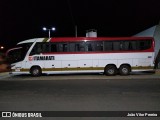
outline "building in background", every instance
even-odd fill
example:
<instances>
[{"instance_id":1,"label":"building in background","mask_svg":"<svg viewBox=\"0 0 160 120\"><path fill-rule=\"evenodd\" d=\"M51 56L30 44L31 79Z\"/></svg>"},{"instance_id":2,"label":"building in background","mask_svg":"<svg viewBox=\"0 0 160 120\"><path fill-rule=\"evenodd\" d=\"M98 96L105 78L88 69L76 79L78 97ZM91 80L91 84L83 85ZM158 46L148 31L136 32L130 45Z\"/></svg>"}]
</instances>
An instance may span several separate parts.
<instances>
[{"instance_id":1,"label":"building in background","mask_svg":"<svg viewBox=\"0 0 160 120\"><path fill-rule=\"evenodd\" d=\"M97 37L97 30L93 29L89 29L91 30L87 30L86 33L86 37Z\"/></svg>"}]
</instances>

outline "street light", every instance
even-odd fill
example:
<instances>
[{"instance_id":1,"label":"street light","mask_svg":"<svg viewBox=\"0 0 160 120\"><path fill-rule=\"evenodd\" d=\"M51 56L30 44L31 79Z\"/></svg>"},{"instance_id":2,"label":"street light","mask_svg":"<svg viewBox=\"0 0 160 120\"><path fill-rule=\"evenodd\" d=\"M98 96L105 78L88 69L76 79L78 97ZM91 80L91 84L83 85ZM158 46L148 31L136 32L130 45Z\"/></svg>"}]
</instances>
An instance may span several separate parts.
<instances>
[{"instance_id":1,"label":"street light","mask_svg":"<svg viewBox=\"0 0 160 120\"><path fill-rule=\"evenodd\" d=\"M46 29L48 28L44 27L43 28L44 31L48 31L49 33L49 39L50 37L50 32L51 30L54 31L57 29L54 27L50 28L52 29Z\"/></svg>"},{"instance_id":2,"label":"street light","mask_svg":"<svg viewBox=\"0 0 160 120\"><path fill-rule=\"evenodd\" d=\"M2 46L0 48L2 50L5 48Z\"/></svg>"}]
</instances>

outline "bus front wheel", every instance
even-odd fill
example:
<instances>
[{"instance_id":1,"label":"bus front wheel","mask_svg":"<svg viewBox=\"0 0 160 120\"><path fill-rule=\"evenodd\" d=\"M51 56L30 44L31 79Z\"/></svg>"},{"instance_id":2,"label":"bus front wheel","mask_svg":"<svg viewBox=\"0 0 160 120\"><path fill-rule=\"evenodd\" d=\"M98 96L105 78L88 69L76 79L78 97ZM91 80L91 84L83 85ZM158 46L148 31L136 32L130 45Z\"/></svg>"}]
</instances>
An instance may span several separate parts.
<instances>
[{"instance_id":1,"label":"bus front wheel","mask_svg":"<svg viewBox=\"0 0 160 120\"><path fill-rule=\"evenodd\" d=\"M32 76L36 77L41 75L42 73L42 71L40 67L36 66L35 66L31 68L30 72Z\"/></svg>"},{"instance_id":2,"label":"bus front wheel","mask_svg":"<svg viewBox=\"0 0 160 120\"><path fill-rule=\"evenodd\" d=\"M117 73L117 69L115 65L109 65L105 67L104 74L110 76L116 75Z\"/></svg>"}]
</instances>

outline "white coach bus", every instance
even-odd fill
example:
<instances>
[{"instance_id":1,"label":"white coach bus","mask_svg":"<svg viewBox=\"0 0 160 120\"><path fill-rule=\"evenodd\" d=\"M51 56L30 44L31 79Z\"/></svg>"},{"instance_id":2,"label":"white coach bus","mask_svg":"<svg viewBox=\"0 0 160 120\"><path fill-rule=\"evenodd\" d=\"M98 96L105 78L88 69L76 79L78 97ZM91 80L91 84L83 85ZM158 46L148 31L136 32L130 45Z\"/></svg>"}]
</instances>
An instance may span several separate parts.
<instances>
[{"instance_id":1,"label":"white coach bus","mask_svg":"<svg viewBox=\"0 0 160 120\"><path fill-rule=\"evenodd\" d=\"M11 73L16 74L30 74L33 76L39 76L43 73L49 74L74 73L99 73L103 72L106 75L115 75L118 73L121 75L128 75L132 71L154 71L154 39L150 37L99 37L95 38L89 37L81 37L73 38L67 37L69 38L38 38L26 40L18 43L16 47L8 50L7 55L11 63Z\"/></svg>"}]
</instances>

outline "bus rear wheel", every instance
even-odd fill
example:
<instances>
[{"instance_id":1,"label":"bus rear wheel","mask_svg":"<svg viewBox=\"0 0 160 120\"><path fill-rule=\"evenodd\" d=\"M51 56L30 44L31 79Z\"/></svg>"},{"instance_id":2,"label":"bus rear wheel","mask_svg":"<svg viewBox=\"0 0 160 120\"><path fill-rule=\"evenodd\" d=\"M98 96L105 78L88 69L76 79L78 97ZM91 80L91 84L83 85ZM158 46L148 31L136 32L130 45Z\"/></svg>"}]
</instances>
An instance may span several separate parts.
<instances>
[{"instance_id":1,"label":"bus rear wheel","mask_svg":"<svg viewBox=\"0 0 160 120\"><path fill-rule=\"evenodd\" d=\"M122 65L121 67L120 65L119 71L120 75L129 75L131 71L131 67L127 65Z\"/></svg>"},{"instance_id":2,"label":"bus rear wheel","mask_svg":"<svg viewBox=\"0 0 160 120\"><path fill-rule=\"evenodd\" d=\"M32 76L36 77L41 75L42 73L42 71L40 67L36 66L35 66L31 68L30 72Z\"/></svg>"},{"instance_id":3,"label":"bus rear wheel","mask_svg":"<svg viewBox=\"0 0 160 120\"><path fill-rule=\"evenodd\" d=\"M105 67L104 74L109 76L113 76L117 74L117 69L115 65L109 65Z\"/></svg>"}]
</instances>

